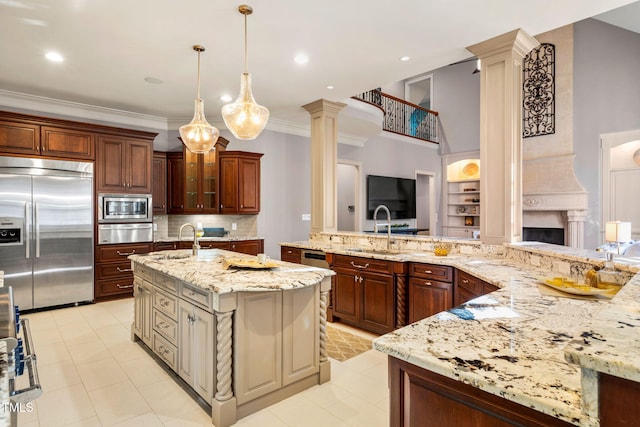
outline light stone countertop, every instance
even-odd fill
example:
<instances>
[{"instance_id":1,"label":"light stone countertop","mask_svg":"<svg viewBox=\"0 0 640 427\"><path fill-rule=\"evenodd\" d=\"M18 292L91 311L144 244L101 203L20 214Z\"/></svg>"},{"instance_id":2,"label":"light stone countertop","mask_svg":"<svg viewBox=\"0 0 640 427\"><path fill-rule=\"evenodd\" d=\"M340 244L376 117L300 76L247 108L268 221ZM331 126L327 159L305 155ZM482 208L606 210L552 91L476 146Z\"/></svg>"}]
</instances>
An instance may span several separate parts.
<instances>
[{"instance_id":1,"label":"light stone countertop","mask_svg":"<svg viewBox=\"0 0 640 427\"><path fill-rule=\"evenodd\" d=\"M223 259L256 259L256 257L235 252L216 249L201 250L199 257L191 256L191 250L174 250L154 252L143 255L132 255L128 257L132 262L139 263L153 269L185 282L219 294L248 291L284 290L301 288L318 284L326 277L334 275L334 272L330 270L273 260L279 266L269 269L242 269L230 268L225 270L222 263Z\"/></svg>"},{"instance_id":2,"label":"light stone countertop","mask_svg":"<svg viewBox=\"0 0 640 427\"><path fill-rule=\"evenodd\" d=\"M463 270L502 289L449 311L443 312L373 340L375 349L436 373L449 377L577 425L594 427L599 424L596 410L597 384L588 378L583 382L581 366L640 382L640 337L637 333L640 322L640 277L638 260L616 259L616 263L632 280L612 299L583 300L545 295L539 288L539 278L552 275L558 264L565 263L571 274L580 276L590 264L601 265L605 255L600 253L537 243L505 245L505 250L482 250L481 246L469 254L462 254L463 249L453 242L453 254L439 258L429 252L401 250L397 253L386 254L352 251L354 239L346 239L345 245L332 244L325 241L282 243L282 245L364 257L447 265Z\"/></svg>"}]
</instances>

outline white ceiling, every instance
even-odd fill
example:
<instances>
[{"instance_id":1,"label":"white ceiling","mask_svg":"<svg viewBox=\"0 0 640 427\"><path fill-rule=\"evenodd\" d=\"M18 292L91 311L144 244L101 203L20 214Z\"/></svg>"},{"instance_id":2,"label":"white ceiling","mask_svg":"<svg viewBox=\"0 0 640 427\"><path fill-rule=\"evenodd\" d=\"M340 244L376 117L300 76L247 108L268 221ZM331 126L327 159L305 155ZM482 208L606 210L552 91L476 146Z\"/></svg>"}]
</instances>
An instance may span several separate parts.
<instances>
[{"instance_id":1,"label":"white ceiling","mask_svg":"<svg viewBox=\"0 0 640 427\"><path fill-rule=\"evenodd\" d=\"M221 94L237 95L243 64L243 16L236 10L242 1L214 0L0 0L0 90L31 94L178 120L191 118L196 89L196 55L191 45L202 44L207 48L202 55L202 96L207 117L213 122L220 121ZM308 124L308 116L300 106L321 98L340 100L375 87L384 86L469 57L465 47L518 28L535 35L632 2L628 0L530 0L526 2L509 0L326 0L322 1L254 0L254 13L248 17L249 49L249 69L253 76L255 100L271 109L271 118ZM66 57L63 63L51 63L44 59L44 52L54 49ZM305 66L294 64L293 57L301 51L311 58ZM161 79L163 84L145 83L146 76ZM412 57L407 63L397 60L403 54Z\"/></svg>"}]
</instances>

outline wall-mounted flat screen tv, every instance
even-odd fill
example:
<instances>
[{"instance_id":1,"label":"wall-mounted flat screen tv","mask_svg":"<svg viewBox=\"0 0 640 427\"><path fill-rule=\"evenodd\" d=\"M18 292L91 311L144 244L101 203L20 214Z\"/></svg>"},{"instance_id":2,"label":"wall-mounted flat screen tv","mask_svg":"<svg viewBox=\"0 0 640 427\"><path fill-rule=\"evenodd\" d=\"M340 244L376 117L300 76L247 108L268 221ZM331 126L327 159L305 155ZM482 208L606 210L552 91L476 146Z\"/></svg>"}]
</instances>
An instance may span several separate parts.
<instances>
[{"instance_id":1,"label":"wall-mounted flat screen tv","mask_svg":"<svg viewBox=\"0 0 640 427\"><path fill-rule=\"evenodd\" d=\"M391 219L412 219L416 218L416 179L411 179L390 177L371 175L367 175L367 219L373 219L373 215L375 208L379 205L384 205L389 208L391 215ZM386 218L385 212L379 213L377 218Z\"/></svg>"}]
</instances>

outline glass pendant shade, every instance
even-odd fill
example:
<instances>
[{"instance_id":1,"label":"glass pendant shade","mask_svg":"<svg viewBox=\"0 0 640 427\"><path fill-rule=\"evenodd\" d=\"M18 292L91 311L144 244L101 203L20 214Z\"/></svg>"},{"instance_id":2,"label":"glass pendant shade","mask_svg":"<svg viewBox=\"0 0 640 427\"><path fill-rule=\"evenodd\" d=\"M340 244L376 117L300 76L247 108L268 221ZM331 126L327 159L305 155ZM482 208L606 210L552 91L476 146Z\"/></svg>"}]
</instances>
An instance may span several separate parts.
<instances>
[{"instance_id":1,"label":"glass pendant shade","mask_svg":"<svg viewBox=\"0 0 640 427\"><path fill-rule=\"evenodd\" d=\"M251 82L251 76L248 72L241 75L241 84L240 93L237 99L232 103L224 105L221 112L225 123L227 127L236 138L243 140L253 140L260 134L267 124L269 117L269 110L265 107L257 104L252 95Z\"/></svg>"},{"instance_id":2,"label":"glass pendant shade","mask_svg":"<svg viewBox=\"0 0 640 427\"><path fill-rule=\"evenodd\" d=\"M195 99L195 111L193 119L189 124L181 126L179 129L180 136L183 142L190 151L197 154L206 153L210 151L214 146L219 136L219 130L208 123L204 114L204 105L202 99Z\"/></svg>"}]
</instances>

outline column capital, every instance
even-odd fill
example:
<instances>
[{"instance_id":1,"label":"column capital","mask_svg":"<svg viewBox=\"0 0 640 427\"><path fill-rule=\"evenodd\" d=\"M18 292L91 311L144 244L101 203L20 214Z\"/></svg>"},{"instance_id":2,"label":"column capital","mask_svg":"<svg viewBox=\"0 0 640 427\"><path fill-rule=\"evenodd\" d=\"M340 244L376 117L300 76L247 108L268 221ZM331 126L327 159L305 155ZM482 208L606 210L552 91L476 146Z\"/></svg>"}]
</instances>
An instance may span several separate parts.
<instances>
[{"instance_id":1,"label":"column capital","mask_svg":"<svg viewBox=\"0 0 640 427\"><path fill-rule=\"evenodd\" d=\"M339 102L330 101L325 99L319 99L308 104L301 106L311 114L322 112L337 114L345 107L347 106L347 104Z\"/></svg>"},{"instance_id":2,"label":"column capital","mask_svg":"<svg viewBox=\"0 0 640 427\"><path fill-rule=\"evenodd\" d=\"M517 29L507 33L503 34L477 44L470 46L466 48L480 59L500 53L512 51L522 57L526 56L529 52L540 44L537 40L521 29Z\"/></svg>"}]
</instances>

